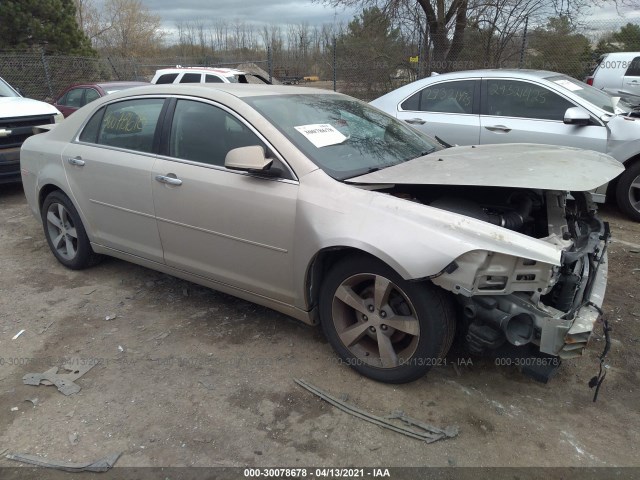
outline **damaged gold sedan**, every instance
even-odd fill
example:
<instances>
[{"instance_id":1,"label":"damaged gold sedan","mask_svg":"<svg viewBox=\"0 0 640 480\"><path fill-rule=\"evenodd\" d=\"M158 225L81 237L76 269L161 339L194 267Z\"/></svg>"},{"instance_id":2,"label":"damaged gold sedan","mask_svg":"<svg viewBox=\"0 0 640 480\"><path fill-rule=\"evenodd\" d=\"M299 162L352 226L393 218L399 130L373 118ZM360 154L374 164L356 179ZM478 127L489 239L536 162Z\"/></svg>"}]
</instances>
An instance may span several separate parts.
<instances>
[{"instance_id":1,"label":"damaged gold sedan","mask_svg":"<svg viewBox=\"0 0 640 480\"><path fill-rule=\"evenodd\" d=\"M365 376L384 382L402 383L420 378L448 352L457 329L472 351L481 353L506 343L537 346L541 352L565 358L581 354L599 315L606 284L608 226L598 219L588 191L617 176L624 168L608 155L575 149L532 145L495 145L449 148L366 104L346 96L315 89L270 86L204 85L160 85L120 92L88 105L51 131L30 138L23 147L21 158L23 182L29 205L42 224L51 251L63 265L77 270L95 264L104 253L164 272L270 307L310 324L319 324L340 358Z\"/></svg>"}]
</instances>

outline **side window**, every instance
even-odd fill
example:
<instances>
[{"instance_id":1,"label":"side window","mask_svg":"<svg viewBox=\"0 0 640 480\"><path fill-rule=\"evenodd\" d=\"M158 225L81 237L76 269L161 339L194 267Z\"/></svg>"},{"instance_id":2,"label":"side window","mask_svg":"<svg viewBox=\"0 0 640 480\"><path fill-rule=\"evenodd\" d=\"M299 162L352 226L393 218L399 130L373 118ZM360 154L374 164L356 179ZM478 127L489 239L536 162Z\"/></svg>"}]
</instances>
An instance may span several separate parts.
<instances>
[{"instance_id":1,"label":"side window","mask_svg":"<svg viewBox=\"0 0 640 480\"><path fill-rule=\"evenodd\" d=\"M526 82L511 80L487 79L486 108L485 114L489 115L563 121L565 110L576 105L544 87Z\"/></svg>"},{"instance_id":2,"label":"side window","mask_svg":"<svg viewBox=\"0 0 640 480\"><path fill-rule=\"evenodd\" d=\"M474 91L476 79L460 81L440 83L424 88L421 93L419 110L427 112L454 113L460 113L471 114L473 109Z\"/></svg>"},{"instance_id":3,"label":"side window","mask_svg":"<svg viewBox=\"0 0 640 480\"><path fill-rule=\"evenodd\" d=\"M401 108L406 111L420 111L420 99L422 92L421 90L410 97L401 104Z\"/></svg>"},{"instance_id":4,"label":"side window","mask_svg":"<svg viewBox=\"0 0 640 480\"><path fill-rule=\"evenodd\" d=\"M224 83L222 79L217 76L207 74L205 77L205 83Z\"/></svg>"},{"instance_id":5,"label":"side window","mask_svg":"<svg viewBox=\"0 0 640 480\"><path fill-rule=\"evenodd\" d=\"M66 92L65 94L58 99L55 103L59 105L66 105L66 100L69 92Z\"/></svg>"},{"instance_id":6,"label":"side window","mask_svg":"<svg viewBox=\"0 0 640 480\"><path fill-rule=\"evenodd\" d=\"M85 104L87 104L91 102L100 98L100 95L97 90L96 90L92 88L88 88L86 91L85 96Z\"/></svg>"},{"instance_id":7,"label":"side window","mask_svg":"<svg viewBox=\"0 0 640 480\"><path fill-rule=\"evenodd\" d=\"M172 157L214 165L223 166L227 154L231 149L245 146L264 145L256 135L241 122L224 110L209 104L188 100L178 100L172 122L169 151Z\"/></svg>"},{"instance_id":8,"label":"side window","mask_svg":"<svg viewBox=\"0 0 640 480\"><path fill-rule=\"evenodd\" d=\"M104 114L105 108L103 107L97 112L96 112L86 125L79 137L79 140L83 142L96 143L99 130L102 119Z\"/></svg>"},{"instance_id":9,"label":"side window","mask_svg":"<svg viewBox=\"0 0 640 480\"><path fill-rule=\"evenodd\" d=\"M165 74L160 76L156 82L156 84L170 84L174 82L178 75L178 73L172 73L170 74Z\"/></svg>"},{"instance_id":10,"label":"side window","mask_svg":"<svg viewBox=\"0 0 640 480\"><path fill-rule=\"evenodd\" d=\"M151 152L157 123L164 101L163 99L138 99L124 101L108 105L98 131L97 143L99 144L144 152ZM94 120L92 119L87 126Z\"/></svg>"},{"instance_id":11,"label":"side window","mask_svg":"<svg viewBox=\"0 0 640 480\"><path fill-rule=\"evenodd\" d=\"M181 77L180 83L200 83L201 78L201 74L199 73L185 73L182 78Z\"/></svg>"},{"instance_id":12,"label":"side window","mask_svg":"<svg viewBox=\"0 0 640 480\"><path fill-rule=\"evenodd\" d=\"M60 104L70 107L74 107L78 108L82 106L82 97L85 89L79 88L75 88L67 92L64 99L64 103Z\"/></svg>"},{"instance_id":13,"label":"side window","mask_svg":"<svg viewBox=\"0 0 640 480\"><path fill-rule=\"evenodd\" d=\"M635 57L631 63L630 64L625 74L625 76L640 76L640 57Z\"/></svg>"}]
</instances>

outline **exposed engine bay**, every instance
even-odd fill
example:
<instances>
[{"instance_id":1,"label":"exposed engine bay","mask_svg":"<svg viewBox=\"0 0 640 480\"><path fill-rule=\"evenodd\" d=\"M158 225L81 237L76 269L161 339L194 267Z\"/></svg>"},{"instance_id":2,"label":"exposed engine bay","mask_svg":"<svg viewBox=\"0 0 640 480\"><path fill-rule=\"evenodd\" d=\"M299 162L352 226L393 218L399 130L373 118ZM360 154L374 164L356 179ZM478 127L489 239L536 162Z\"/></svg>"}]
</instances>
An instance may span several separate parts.
<instances>
[{"instance_id":1,"label":"exposed engine bay","mask_svg":"<svg viewBox=\"0 0 640 480\"><path fill-rule=\"evenodd\" d=\"M588 192L566 192L496 187L470 187L397 185L382 191L400 198L481 220L552 244L562 251L561 265L553 265L488 251L471 251L459 257L438 275L431 279L433 283L455 294L461 310L459 325L466 328L466 343L471 352L480 354L508 343L517 346L536 344L543 353L570 358L581 354L598 318L606 284L606 245L610 235L608 225L595 217L596 208Z\"/></svg>"}]
</instances>

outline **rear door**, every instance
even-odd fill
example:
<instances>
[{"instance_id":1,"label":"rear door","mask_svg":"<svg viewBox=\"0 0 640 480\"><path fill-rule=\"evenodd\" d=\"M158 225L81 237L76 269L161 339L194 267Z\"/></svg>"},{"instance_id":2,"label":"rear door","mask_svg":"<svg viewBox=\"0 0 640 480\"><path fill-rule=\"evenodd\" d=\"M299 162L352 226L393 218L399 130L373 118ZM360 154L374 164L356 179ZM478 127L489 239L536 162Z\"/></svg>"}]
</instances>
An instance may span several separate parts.
<instances>
[{"instance_id":1,"label":"rear door","mask_svg":"<svg viewBox=\"0 0 640 480\"><path fill-rule=\"evenodd\" d=\"M479 79L465 79L444 81L429 85L406 99L399 105L397 118L405 121L414 127L432 136L437 136L447 143L461 145L478 144L480 135L479 130L480 126L479 115Z\"/></svg>"},{"instance_id":2,"label":"rear door","mask_svg":"<svg viewBox=\"0 0 640 480\"><path fill-rule=\"evenodd\" d=\"M594 118L591 125L580 126L564 124L564 114L568 108L580 106L543 85L528 80L498 78L483 80L480 122L480 144L511 143L534 143L567 146L594 150L602 152L606 151L607 131L600 121Z\"/></svg>"},{"instance_id":3,"label":"rear door","mask_svg":"<svg viewBox=\"0 0 640 480\"><path fill-rule=\"evenodd\" d=\"M94 114L86 125L76 141L69 144L63 152L62 157L72 194L87 226L91 241L110 248L158 262L163 262L162 248L155 219L152 192L152 170L156 157L154 150L156 130L164 102L163 98L143 98L111 103Z\"/></svg>"}]
</instances>

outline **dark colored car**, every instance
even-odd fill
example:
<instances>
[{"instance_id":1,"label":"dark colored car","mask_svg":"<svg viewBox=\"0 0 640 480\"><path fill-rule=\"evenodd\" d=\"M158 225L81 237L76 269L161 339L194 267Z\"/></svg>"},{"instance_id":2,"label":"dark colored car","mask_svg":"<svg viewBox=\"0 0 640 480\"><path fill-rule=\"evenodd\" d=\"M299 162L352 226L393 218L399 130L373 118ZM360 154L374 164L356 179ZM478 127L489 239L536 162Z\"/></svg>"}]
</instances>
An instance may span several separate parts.
<instances>
[{"instance_id":1,"label":"dark colored car","mask_svg":"<svg viewBox=\"0 0 640 480\"><path fill-rule=\"evenodd\" d=\"M124 81L112 81L114 82L94 83L78 84L70 86L62 92L53 104L57 108L63 113L64 117L67 117L83 106L99 98L114 92L134 87L148 85L148 82Z\"/></svg>"}]
</instances>

